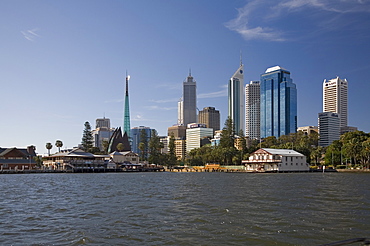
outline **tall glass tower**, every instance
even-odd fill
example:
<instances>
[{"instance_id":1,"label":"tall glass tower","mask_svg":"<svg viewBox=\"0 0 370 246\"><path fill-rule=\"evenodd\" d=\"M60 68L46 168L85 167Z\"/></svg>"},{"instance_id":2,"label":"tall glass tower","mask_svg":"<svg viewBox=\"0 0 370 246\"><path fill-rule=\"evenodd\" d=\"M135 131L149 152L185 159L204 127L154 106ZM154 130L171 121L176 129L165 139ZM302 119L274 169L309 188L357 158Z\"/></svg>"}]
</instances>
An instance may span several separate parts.
<instances>
[{"instance_id":1,"label":"tall glass tower","mask_svg":"<svg viewBox=\"0 0 370 246\"><path fill-rule=\"evenodd\" d=\"M234 124L236 134L238 134L241 129L244 131L244 110L245 112L244 105L244 65L240 61L240 66L230 79L228 86L228 115L232 120Z\"/></svg>"},{"instance_id":2,"label":"tall glass tower","mask_svg":"<svg viewBox=\"0 0 370 246\"><path fill-rule=\"evenodd\" d=\"M182 107L182 124L186 126L187 124L191 123L195 123L197 122L196 103L196 82L192 76L191 77L191 72L189 72L189 76L187 77L186 81L183 82L183 91L182 104L179 106Z\"/></svg>"},{"instance_id":3,"label":"tall glass tower","mask_svg":"<svg viewBox=\"0 0 370 246\"><path fill-rule=\"evenodd\" d=\"M130 78L129 74L128 76L126 71L126 85L125 102L124 120L123 136L126 133L129 139L130 139L130 119L129 102L128 85L128 83Z\"/></svg>"},{"instance_id":4,"label":"tall glass tower","mask_svg":"<svg viewBox=\"0 0 370 246\"><path fill-rule=\"evenodd\" d=\"M271 136L279 137L291 133L295 133L297 128L297 91L296 86L290 77L290 72L280 66L276 66L267 69L264 74L261 75L260 88L260 107L261 113L260 117L261 123L261 138L265 138Z\"/></svg>"}]
</instances>

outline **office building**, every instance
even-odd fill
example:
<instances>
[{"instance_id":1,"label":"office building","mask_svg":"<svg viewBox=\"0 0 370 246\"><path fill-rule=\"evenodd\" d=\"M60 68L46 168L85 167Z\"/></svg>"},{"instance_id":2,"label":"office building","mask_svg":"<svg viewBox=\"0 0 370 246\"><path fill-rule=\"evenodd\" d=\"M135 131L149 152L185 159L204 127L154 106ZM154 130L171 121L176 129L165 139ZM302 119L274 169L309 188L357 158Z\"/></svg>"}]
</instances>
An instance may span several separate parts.
<instances>
[{"instance_id":1,"label":"office building","mask_svg":"<svg viewBox=\"0 0 370 246\"><path fill-rule=\"evenodd\" d=\"M110 128L110 120L111 119L103 117L105 118L100 118L96 119L96 125L95 129L90 132L92 132L93 140L93 146L99 148L103 152L105 147L106 148L111 137L112 136L115 129L114 128ZM104 142L108 142L105 145Z\"/></svg>"},{"instance_id":2,"label":"office building","mask_svg":"<svg viewBox=\"0 0 370 246\"><path fill-rule=\"evenodd\" d=\"M180 121L182 118L182 124L186 126L187 124L191 123L195 123L197 120L197 114L196 109L197 111L196 100L196 82L192 76L191 77L191 72L189 72L189 76L187 77L186 81L183 82L183 95L181 103L179 103L180 109L182 113L182 117L180 117Z\"/></svg>"},{"instance_id":3,"label":"office building","mask_svg":"<svg viewBox=\"0 0 370 246\"><path fill-rule=\"evenodd\" d=\"M171 136L172 134L175 138L176 139L185 139L186 137L186 126L182 125L174 125L170 127L168 127L168 134L166 135Z\"/></svg>"},{"instance_id":4,"label":"office building","mask_svg":"<svg viewBox=\"0 0 370 246\"><path fill-rule=\"evenodd\" d=\"M258 81L251 81L250 83L246 85L245 90L245 136L249 138L250 139L260 139L260 82Z\"/></svg>"},{"instance_id":5,"label":"office building","mask_svg":"<svg viewBox=\"0 0 370 246\"><path fill-rule=\"evenodd\" d=\"M235 128L235 132L238 133L242 129L244 132L244 123L245 119L244 114L245 109L244 108L244 66L241 61L238 69L229 80L228 89L228 115L232 120L234 124Z\"/></svg>"},{"instance_id":6,"label":"office building","mask_svg":"<svg viewBox=\"0 0 370 246\"><path fill-rule=\"evenodd\" d=\"M210 139L214 138L213 137L213 129L211 128L206 128L204 124L188 124L186 131L186 151L187 153L191 151L192 149L199 148L205 144L210 143ZM209 139L209 141L205 141L205 139Z\"/></svg>"},{"instance_id":7,"label":"office building","mask_svg":"<svg viewBox=\"0 0 370 246\"><path fill-rule=\"evenodd\" d=\"M340 138L340 121L339 114L330 112L324 112L318 114L318 118L319 140L319 146L328 147L333 141L341 139Z\"/></svg>"},{"instance_id":8,"label":"office building","mask_svg":"<svg viewBox=\"0 0 370 246\"><path fill-rule=\"evenodd\" d=\"M299 131L304 133L307 136L313 133L318 133L318 127L316 126L304 126L302 127L298 127L297 131L299 132Z\"/></svg>"},{"instance_id":9,"label":"office building","mask_svg":"<svg viewBox=\"0 0 370 246\"><path fill-rule=\"evenodd\" d=\"M340 121L340 127L347 127L348 123L348 83L346 79L341 79L337 76L335 79L327 80L325 79L323 83L323 112L328 112L337 113L339 117Z\"/></svg>"},{"instance_id":10,"label":"office building","mask_svg":"<svg viewBox=\"0 0 370 246\"><path fill-rule=\"evenodd\" d=\"M213 107L206 107L202 109L204 110L199 111L198 118L198 123L203 124L205 124L207 128L212 128L214 133L216 130L220 130L220 114L218 110L217 110Z\"/></svg>"},{"instance_id":11,"label":"office building","mask_svg":"<svg viewBox=\"0 0 370 246\"><path fill-rule=\"evenodd\" d=\"M131 146L132 152L139 154L140 156L141 154L141 150L139 149L139 145L142 140L142 136L146 136L146 140L148 144L149 143L151 136L152 130L150 127L140 126L139 127L135 127L131 128L131 132L130 132L132 143L131 141L132 147Z\"/></svg>"},{"instance_id":12,"label":"office building","mask_svg":"<svg viewBox=\"0 0 370 246\"><path fill-rule=\"evenodd\" d=\"M274 136L277 138L283 135L287 135L290 133L295 133L297 129L297 91L296 86L290 77L290 72L287 70L279 66L275 66L267 69L264 74L261 75L260 90L260 109L261 113L260 115L261 119L260 120L261 124L260 129L261 138L265 138L270 136Z\"/></svg>"}]
</instances>

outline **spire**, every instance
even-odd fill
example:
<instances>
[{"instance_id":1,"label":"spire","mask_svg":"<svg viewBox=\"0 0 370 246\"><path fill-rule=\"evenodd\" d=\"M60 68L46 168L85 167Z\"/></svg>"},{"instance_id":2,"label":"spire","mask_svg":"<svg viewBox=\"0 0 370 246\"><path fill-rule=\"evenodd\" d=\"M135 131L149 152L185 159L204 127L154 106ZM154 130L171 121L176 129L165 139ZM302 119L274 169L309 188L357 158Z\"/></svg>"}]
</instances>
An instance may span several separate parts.
<instances>
[{"instance_id":1,"label":"spire","mask_svg":"<svg viewBox=\"0 0 370 246\"><path fill-rule=\"evenodd\" d=\"M189 77L191 77L191 68L189 68Z\"/></svg>"},{"instance_id":2,"label":"spire","mask_svg":"<svg viewBox=\"0 0 370 246\"><path fill-rule=\"evenodd\" d=\"M242 62L242 50L240 50L240 65L241 67L243 63Z\"/></svg>"},{"instance_id":3,"label":"spire","mask_svg":"<svg viewBox=\"0 0 370 246\"><path fill-rule=\"evenodd\" d=\"M126 87L125 102L124 119L124 123L123 134L127 133L128 139L130 136L130 120L129 103L128 85L128 84L130 77L127 73L127 69L126 72Z\"/></svg>"}]
</instances>

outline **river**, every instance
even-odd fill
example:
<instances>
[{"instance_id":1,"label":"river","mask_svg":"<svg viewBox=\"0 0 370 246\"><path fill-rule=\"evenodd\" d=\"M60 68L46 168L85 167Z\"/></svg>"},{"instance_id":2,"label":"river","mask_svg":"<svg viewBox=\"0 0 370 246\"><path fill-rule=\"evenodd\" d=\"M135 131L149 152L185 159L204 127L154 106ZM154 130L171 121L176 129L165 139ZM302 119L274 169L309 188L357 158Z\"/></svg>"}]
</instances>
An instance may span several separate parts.
<instances>
[{"instance_id":1,"label":"river","mask_svg":"<svg viewBox=\"0 0 370 246\"><path fill-rule=\"evenodd\" d=\"M370 174L356 173L288 173L257 174L243 173L202 173L140 172L136 173L36 174L16 174L0 175L1 196L0 205L0 245L318 245L358 237L370 238Z\"/></svg>"}]
</instances>

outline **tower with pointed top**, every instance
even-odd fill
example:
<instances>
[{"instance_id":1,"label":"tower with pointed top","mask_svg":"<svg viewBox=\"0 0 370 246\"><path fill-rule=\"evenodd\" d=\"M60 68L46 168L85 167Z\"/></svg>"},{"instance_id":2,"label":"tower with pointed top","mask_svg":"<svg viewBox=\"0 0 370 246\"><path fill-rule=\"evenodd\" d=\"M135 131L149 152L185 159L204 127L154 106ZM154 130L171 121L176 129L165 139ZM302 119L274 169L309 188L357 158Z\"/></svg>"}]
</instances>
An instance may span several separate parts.
<instances>
[{"instance_id":1,"label":"tower with pointed top","mask_svg":"<svg viewBox=\"0 0 370 246\"><path fill-rule=\"evenodd\" d=\"M196 123L197 121L197 117L196 108L197 110L196 101L196 82L192 76L191 74L191 70L189 70L189 75L186 80L186 81L183 82L183 92L182 103L178 105L183 108L182 109L182 124L186 126L187 124L192 123Z\"/></svg>"},{"instance_id":2,"label":"tower with pointed top","mask_svg":"<svg viewBox=\"0 0 370 246\"><path fill-rule=\"evenodd\" d=\"M244 131L244 110L245 112L244 105L244 66L242 62L242 58L240 56L240 66L230 79L228 86L228 115L232 120L234 124L235 128L235 134L239 134L240 129Z\"/></svg>"},{"instance_id":3,"label":"tower with pointed top","mask_svg":"<svg viewBox=\"0 0 370 246\"><path fill-rule=\"evenodd\" d=\"M123 134L127 133L128 138L130 138L130 119L129 102L128 84L130 77L131 76L127 75L127 71L126 73L126 86L125 99L125 103L124 120L124 126L123 130L124 130Z\"/></svg>"}]
</instances>

